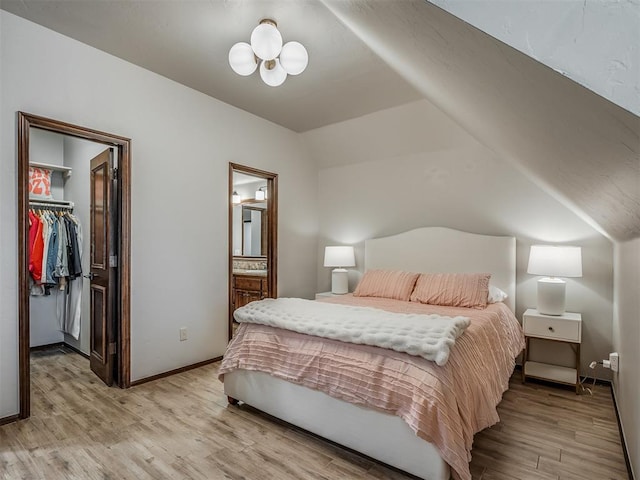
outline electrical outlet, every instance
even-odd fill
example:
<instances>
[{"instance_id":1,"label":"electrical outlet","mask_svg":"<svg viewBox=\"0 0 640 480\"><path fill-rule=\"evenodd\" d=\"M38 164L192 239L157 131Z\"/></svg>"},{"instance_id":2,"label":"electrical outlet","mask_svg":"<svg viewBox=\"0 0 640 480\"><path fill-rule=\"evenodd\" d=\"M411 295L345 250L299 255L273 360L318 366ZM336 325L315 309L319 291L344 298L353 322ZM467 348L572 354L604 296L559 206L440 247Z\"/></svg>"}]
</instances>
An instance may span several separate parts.
<instances>
[{"instance_id":1,"label":"electrical outlet","mask_svg":"<svg viewBox=\"0 0 640 480\"><path fill-rule=\"evenodd\" d=\"M610 366L612 371L617 372L619 371L619 354L614 352L609 354L609 358Z\"/></svg>"},{"instance_id":2,"label":"electrical outlet","mask_svg":"<svg viewBox=\"0 0 640 480\"><path fill-rule=\"evenodd\" d=\"M187 328L185 327L183 327L179 329L180 335L180 341L186 341L187 339Z\"/></svg>"}]
</instances>

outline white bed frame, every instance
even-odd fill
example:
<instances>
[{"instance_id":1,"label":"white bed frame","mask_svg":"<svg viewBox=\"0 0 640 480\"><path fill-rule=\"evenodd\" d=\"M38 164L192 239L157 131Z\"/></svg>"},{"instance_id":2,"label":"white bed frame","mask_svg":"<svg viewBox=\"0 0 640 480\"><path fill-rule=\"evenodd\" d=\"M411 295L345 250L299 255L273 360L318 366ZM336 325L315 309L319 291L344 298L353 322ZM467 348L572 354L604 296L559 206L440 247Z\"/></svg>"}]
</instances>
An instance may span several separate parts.
<instances>
[{"instance_id":1,"label":"white bed frame","mask_svg":"<svg viewBox=\"0 0 640 480\"><path fill-rule=\"evenodd\" d=\"M329 396L325 393L290 383L261 372L237 370L224 376L224 387L226 395L311 432L426 480L449 480L450 470L433 445L417 437L401 418L348 403ZM516 251L515 238L509 237L479 235L441 227L426 227L387 237L365 241L365 269L396 269L418 272L478 273L487 272L492 274L491 283L510 295L505 302L513 311L515 304L515 271Z\"/></svg>"}]
</instances>

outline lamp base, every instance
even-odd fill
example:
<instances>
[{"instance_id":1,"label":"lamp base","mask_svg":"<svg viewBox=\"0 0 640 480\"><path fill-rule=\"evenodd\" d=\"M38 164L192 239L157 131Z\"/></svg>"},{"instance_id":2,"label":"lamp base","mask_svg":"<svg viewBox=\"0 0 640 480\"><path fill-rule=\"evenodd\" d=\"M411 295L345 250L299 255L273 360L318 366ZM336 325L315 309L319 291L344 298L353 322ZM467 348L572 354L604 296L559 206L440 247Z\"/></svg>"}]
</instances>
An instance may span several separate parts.
<instances>
[{"instance_id":1,"label":"lamp base","mask_svg":"<svg viewBox=\"0 0 640 480\"><path fill-rule=\"evenodd\" d=\"M537 309L540 314L551 315L557 316L565 313L565 300L566 282L562 279L551 277L546 277L538 280L538 305Z\"/></svg>"},{"instance_id":2,"label":"lamp base","mask_svg":"<svg viewBox=\"0 0 640 480\"><path fill-rule=\"evenodd\" d=\"M346 269L342 268L337 268L332 271L332 286L331 293L334 294L339 294L339 295L348 293L348 273Z\"/></svg>"}]
</instances>

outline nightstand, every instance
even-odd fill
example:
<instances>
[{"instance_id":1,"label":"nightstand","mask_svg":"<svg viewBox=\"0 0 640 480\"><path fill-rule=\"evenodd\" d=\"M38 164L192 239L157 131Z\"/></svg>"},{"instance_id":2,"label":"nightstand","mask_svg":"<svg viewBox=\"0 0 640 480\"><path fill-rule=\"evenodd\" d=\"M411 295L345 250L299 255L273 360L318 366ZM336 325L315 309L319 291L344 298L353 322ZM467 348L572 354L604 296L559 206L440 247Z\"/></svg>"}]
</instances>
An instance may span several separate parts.
<instances>
[{"instance_id":1,"label":"nightstand","mask_svg":"<svg viewBox=\"0 0 640 480\"><path fill-rule=\"evenodd\" d=\"M330 298L336 296L340 296L342 295L334 294L330 291L328 292L324 292L316 293L315 295L315 299L328 298Z\"/></svg>"},{"instance_id":2,"label":"nightstand","mask_svg":"<svg viewBox=\"0 0 640 480\"><path fill-rule=\"evenodd\" d=\"M522 381L524 383L527 377L536 378L569 385L574 385L579 394L580 367L580 351L582 323L581 314L577 313L566 312L562 315L554 316L542 314L534 309L527 309L523 315L523 326L525 337L525 348L523 356ZM531 338L565 343L573 349L575 356L575 368L571 368L545 363L531 361L528 359L530 342Z\"/></svg>"}]
</instances>

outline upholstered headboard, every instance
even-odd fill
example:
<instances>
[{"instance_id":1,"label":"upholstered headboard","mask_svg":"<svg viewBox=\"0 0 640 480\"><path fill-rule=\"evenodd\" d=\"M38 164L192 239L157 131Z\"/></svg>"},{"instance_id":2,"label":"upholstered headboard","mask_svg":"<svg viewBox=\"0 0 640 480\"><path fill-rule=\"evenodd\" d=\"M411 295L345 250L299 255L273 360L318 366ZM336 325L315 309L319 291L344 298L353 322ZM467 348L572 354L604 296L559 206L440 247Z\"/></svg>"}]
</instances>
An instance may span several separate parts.
<instances>
[{"instance_id":1,"label":"upholstered headboard","mask_svg":"<svg viewBox=\"0 0 640 480\"><path fill-rule=\"evenodd\" d=\"M480 235L442 227L423 227L399 234L365 241L365 269L394 269L418 272L474 273L492 273L491 283L509 294L504 303L515 311L516 271L516 244L515 237Z\"/></svg>"}]
</instances>

